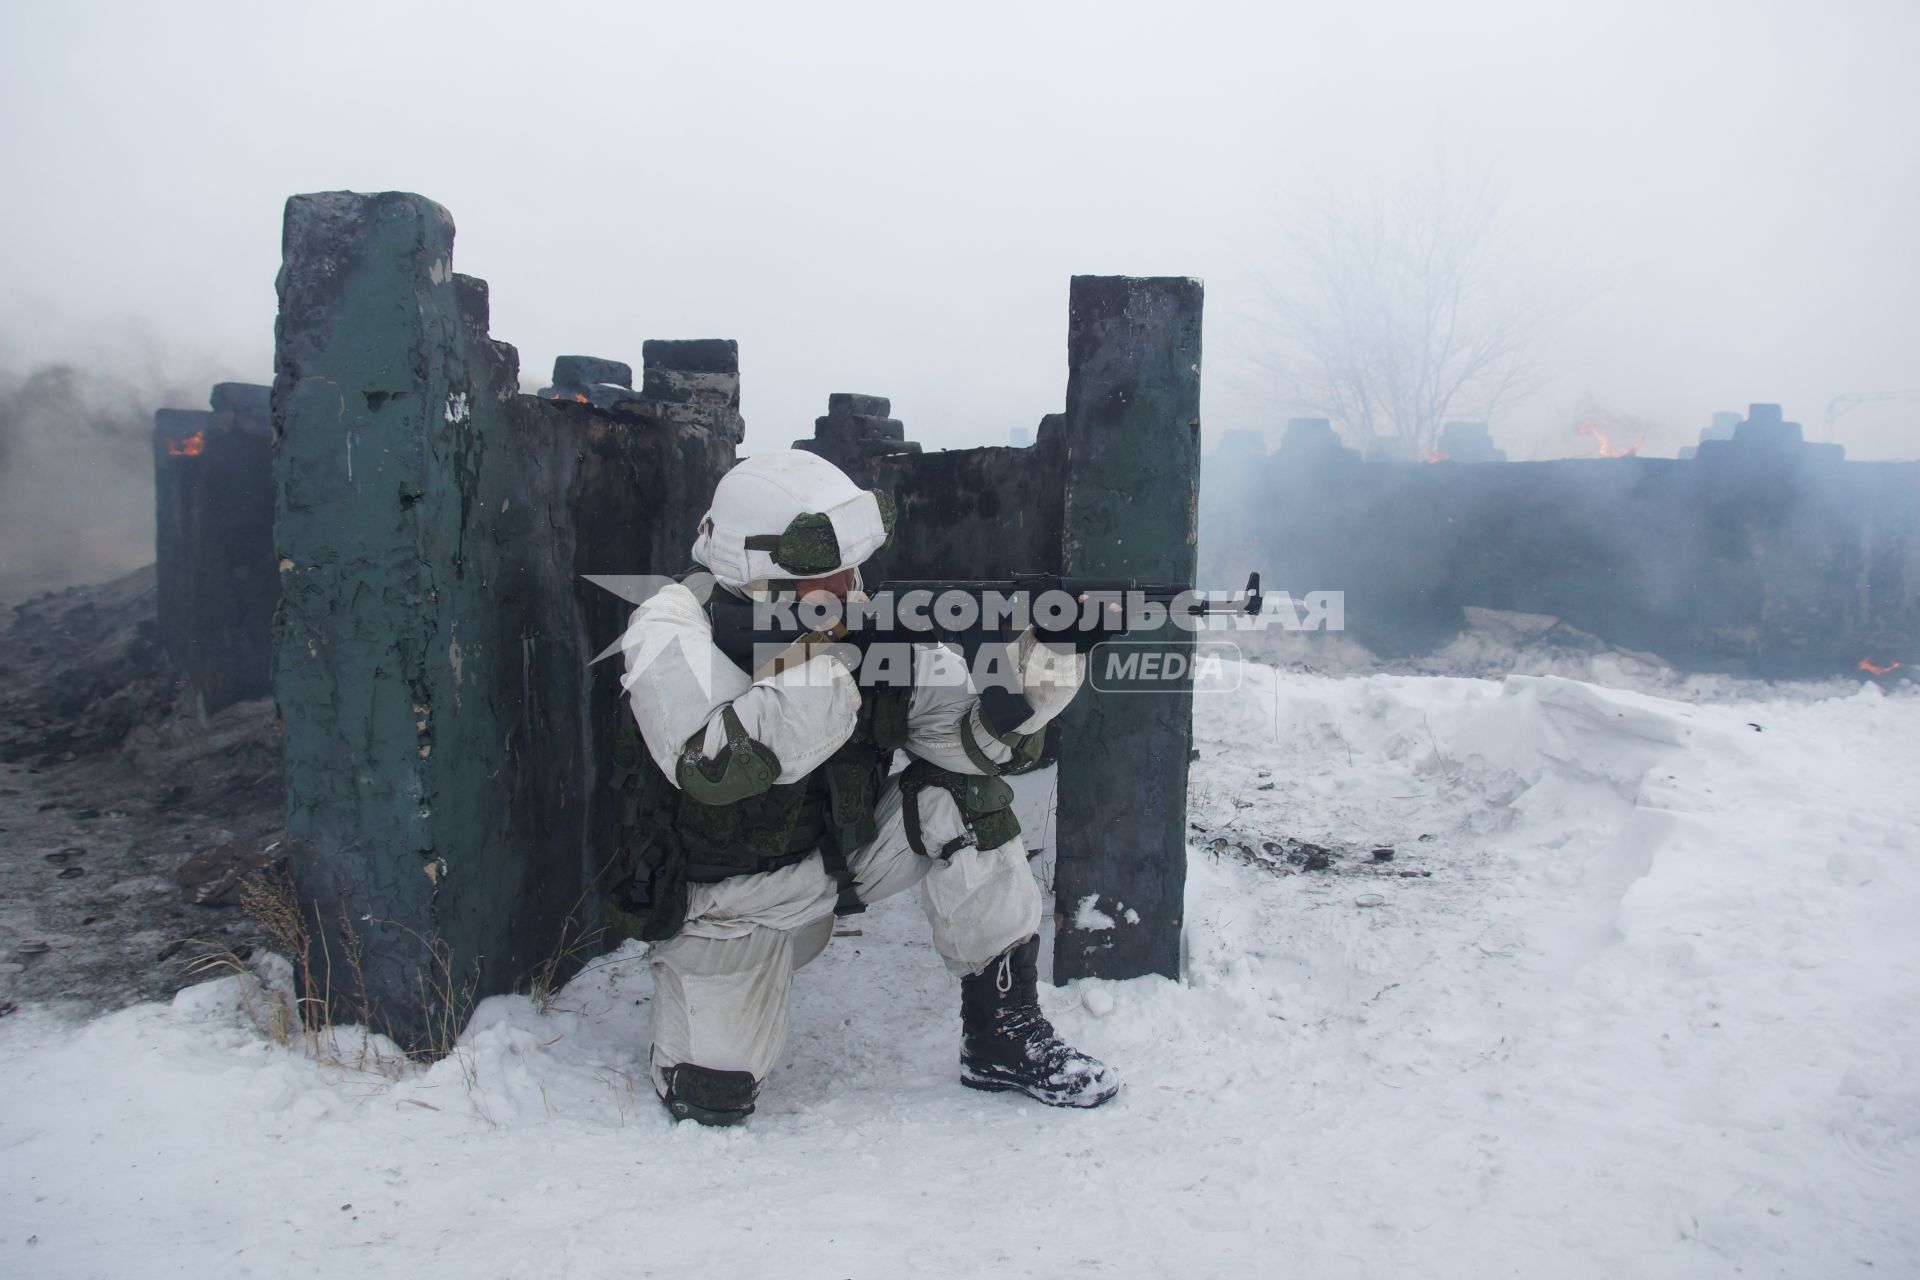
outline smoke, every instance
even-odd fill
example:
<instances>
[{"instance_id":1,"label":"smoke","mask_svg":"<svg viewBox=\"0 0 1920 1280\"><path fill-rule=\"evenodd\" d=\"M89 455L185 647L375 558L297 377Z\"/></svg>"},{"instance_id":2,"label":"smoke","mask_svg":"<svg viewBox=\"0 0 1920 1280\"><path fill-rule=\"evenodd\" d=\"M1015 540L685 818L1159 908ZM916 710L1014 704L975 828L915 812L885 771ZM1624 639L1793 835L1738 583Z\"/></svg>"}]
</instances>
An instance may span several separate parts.
<instances>
[{"instance_id":1,"label":"smoke","mask_svg":"<svg viewBox=\"0 0 1920 1280\"><path fill-rule=\"evenodd\" d=\"M203 406L209 382L194 384L148 374L136 381L68 363L46 363L21 372L0 367L0 600L17 600L34 592L107 579L151 562L154 552L154 493L151 442L153 411L160 406Z\"/></svg>"}]
</instances>

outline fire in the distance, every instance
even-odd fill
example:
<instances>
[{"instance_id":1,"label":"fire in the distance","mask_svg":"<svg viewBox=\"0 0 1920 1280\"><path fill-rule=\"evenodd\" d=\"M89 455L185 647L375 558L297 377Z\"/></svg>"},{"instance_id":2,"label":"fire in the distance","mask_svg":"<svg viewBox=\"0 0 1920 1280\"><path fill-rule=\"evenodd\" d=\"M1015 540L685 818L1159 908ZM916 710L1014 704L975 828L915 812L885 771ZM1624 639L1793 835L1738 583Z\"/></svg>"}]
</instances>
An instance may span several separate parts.
<instances>
[{"instance_id":1,"label":"fire in the distance","mask_svg":"<svg viewBox=\"0 0 1920 1280\"><path fill-rule=\"evenodd\" d=\"M1594 440L1597 446L1597 453L1600 458L1617 458L1637 456L1645 441L1644 434L1640 435L1629 447L1617 447L1612 444L1607 429L1601 424L1589 419L1580 423L1576 428L1577 432Z\"/></svg>"},{"instance_id":2,"label":"fire in the distance","mask_svg":"<svg viewBox=\"0 0 1920 1280\"><path fill-rule=\"evenodd\" d=\"M1612 444L1610 425L1591 419L1585 419L1576 426L1577 433L1594 441L1598 457L1603 459L1637 457L1645 442L1645 433L1639 434L1632 444L1622 447ZM1449 454L1430 448L1421 452L1422 461L1427 464L1436 464L1451 461Z\"/></svg>"},{"instance_id":3,"label":"fire in the distance","mask_svg":"<svg viewBox=\"0 0 1920 1280\"><path fill-rule=\"evenodd\" d=\"M1869 658L1863 658L1858 665L1858 669L1875 676L1885 676L1902 668L1902 664L1896 661L1884 666L1876 664Z\"/></svg>"},{"instance_id":4,"label":"fire in the distance","mask_svg":"<svg viewBox=\"0 0 1920 1280\"><path fill-rule=\"evenodd\" d=\"M164 441L165 452L169 456L183 457L198 456L203 453L205 445L205 431L201 430L182 440L168 439Z\"/></svg>"}]
</instances>

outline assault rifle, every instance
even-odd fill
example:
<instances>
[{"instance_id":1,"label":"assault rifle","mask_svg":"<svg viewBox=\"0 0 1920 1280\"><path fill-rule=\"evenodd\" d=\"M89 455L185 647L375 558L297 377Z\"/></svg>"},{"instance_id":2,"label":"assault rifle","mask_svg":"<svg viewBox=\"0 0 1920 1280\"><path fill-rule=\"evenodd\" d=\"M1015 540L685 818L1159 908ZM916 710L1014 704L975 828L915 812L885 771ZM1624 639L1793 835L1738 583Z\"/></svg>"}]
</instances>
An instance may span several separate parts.
<instances>
[{"instance_id":1,"label":"assault rifle","mask_svg":"<svg viewBox=\"0 0 1920 1280\"><path fill-rule=\"evenodd\" d=\"M1047 641L1071 644L1081 652L1131 631L1154 629L1169 622L1195 629L1209 616L1231 614L1260 615L1263 605L1258 572L1250 575L1245 589L1227 601L1207 600L1190 585L1117 578L1034 573L993 580L898 579L882 582L871 594L843 601L820 594L804 600L747 601L716 590L709 603L716 644L729 659L761 679L804 657L814 645L844 643L866 651L875 645L954 641L972 647L991 639L1011 639L1031 625Z\"/></svg>"}]
</instances>

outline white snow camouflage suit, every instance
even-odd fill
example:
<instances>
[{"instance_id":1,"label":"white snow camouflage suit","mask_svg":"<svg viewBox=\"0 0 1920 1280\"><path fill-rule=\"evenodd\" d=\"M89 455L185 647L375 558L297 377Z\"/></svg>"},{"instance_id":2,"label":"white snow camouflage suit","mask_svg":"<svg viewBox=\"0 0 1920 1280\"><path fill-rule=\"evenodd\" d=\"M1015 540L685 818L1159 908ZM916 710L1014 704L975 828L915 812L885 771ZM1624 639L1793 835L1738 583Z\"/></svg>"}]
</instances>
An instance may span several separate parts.
<instances>
[{"instance_id":1,"label":"white snow camouflage suit","mask_svg":"<svg viewBox=\"0 0 1920 1280\"><path fill-rule=\"evenodd\" d=\"M784 1048L792 974L828 945L841 888L817 854L775 870L690 885L686 922L678 934L650 948L654 977L650 1063L656 1088L665 1091L665 1072L683 1063L765 1079ZM798 783L823 764L853 735L862 695L842 662L822 654L757 682L716 648L703 600L685 584L666 587L635 611L622 641L626 672L623 683L646 749L667 779L674 780L684 746L699 732L709 761L727 745L724 713L729 707L748 737L770 749L781 765L776 784ZM872 903L919 884L936 951L955 975L975 974L1039 929L1042 903L1019 836L986 850L964 843L944 858L918 855L909 843L897 777L879 790L875 838L849 853L848 863L860 901ZM953 649L929 642L913 645L913 688L907 709L905 751L953 774L981 775L960 735L968 734L974 751L999 765L1015 753L983 726L966 664ZM1037 733L1069 704L1084 675L1085 659L1036 642L1029 631L1009 649L1033 714L1018 732ZM850 489L852 483L822 459L784 453L750 459L805 510L820 510L819 467ZM930 785L916 794L923 849L940 850L968 829L952 793ZM694 559L715 575L715 590L752 591L764 582L732 577L765 569L716 544L710 516L694 549ZM858 532L841 538L850 558L865 559L880 542L861 548Z\"/></svg>"}]
</instances>

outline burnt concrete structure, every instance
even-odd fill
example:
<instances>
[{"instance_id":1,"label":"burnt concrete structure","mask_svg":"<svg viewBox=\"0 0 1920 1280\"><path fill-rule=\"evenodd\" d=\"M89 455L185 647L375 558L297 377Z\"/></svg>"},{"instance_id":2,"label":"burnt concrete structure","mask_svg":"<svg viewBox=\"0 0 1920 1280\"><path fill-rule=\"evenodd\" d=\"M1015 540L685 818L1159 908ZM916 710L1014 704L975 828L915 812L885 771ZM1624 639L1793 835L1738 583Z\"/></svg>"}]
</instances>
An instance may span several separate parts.
<instances>
[{"instance_id":1,"label":"burnt concrete structure","mask_svg":"<svg viewBox=\"0 0 1920 1280\"><path fill-rule=\"evenodd\" d=\"M313 936L314 979L342 1017L367 1018L412 1045L442 1043L471 998L512 989L593 927L601 876L616 842L609 767L621 710L618 662L587 663L622 631L629 607L581 576L678 571L716 480L733 462L740 435L735 367L707 352L687 395L671 401L521 396L516 350L489 337L486 283L452 272L453 221L444 208L413 194L294 196L286 207L273 401L278 562L284 605L275 630L274 688L284 722L292 867ZM555 381L618 386L618 365L561 362ZM671 351L659 375L672 382Z\"/></svg>"},{"instance_id":2,"label":"burnt concrete structure","mask_svg":"<svg viewBox=\"0 0 1920 1280\"><path fill-rule=\"evenodd\" d=\"M176 671L185 678L205 715L238 701L266 696L271 686L271 624L279 593L273 546L274 491L268 387L223 382L212 387L209 410L157 410L153 434L156 531L156 612L160 640Z\"/></svg>"},{"instance_id":3,"label":"burnt concrete structure","mask_svg":"<svg viewBox=\"0 0 1920 1280\"><path fill-rule=\"evenodd\" d=\"M485 282L452 272L453 221L443 208L413 194L296 196L287 203L273 402L277 515L274 536L283 602L274 637L274 687L285 726L291 864L312 940L313 981L341 1017L370 1020L412 1045L443 1045L471 999L520 986L558 954L585 958L616 837L611 755L624 712L617 660L589 664L623 630L629 606L583 578L680 571L698 520L741 440L737 348L729 341L646 342L638 392L629 366L599 357L563 356L542 396L518 395L518 354L489 336ZM1002 576L1039 569L1183 579L1192 573L1200 287L1193 281L1075 279L1067 413L1042 421L1035 446L922 454L881 397L835 394L809 445L898 499L901 536L873 565L875 576ZM1057 974L1177 972L1191 691L1177 679L1159 698L1088 706L1064 727L1061 812L1087 835L1060 850L1062 883L1125 920L1097 937L1070 927L1058 943Z\"/></svg>"},{"instance_id":4,"label":"burnt concrete structure","mask_svg":"<svg viewBox=\"0 0 1920 1280\"><path fill-rule=\"evenodd\" d=\"M1754 405L1743 421L1711 427L1691 460L1626 457L1460 466L1362 462L1318 420L1295 420L1278 450L1257 466L1237 467L1240 484L1217 486L1203 515L1209 579L1260 569L1274 591L1343 590L1347 629L1376 653L1392 656L1427 652L1459 631L1466 606L1550 615L1615 645L1654 653L1680 668L1790 678L1853 672L1862 660L1911 663L1920 644L1920 463L1846 463L1838 446L1807 444L1776 405Z\"/></svg>"},{"instance_id":5,"label":"burnt concrete structure","mask_svg":"<svg viewBox=\"0 0 1920 1280\"><path fill-rule=\"evenodd\" d=\"M737 342L730 339L668 340L653 339L643 342L643 377L641 397L649 405L648 413L660 422L696 427L710 436L732 438L737 443L744 438L745 425L740 413L740 386Z\"/></svg>"}]
</instances>

